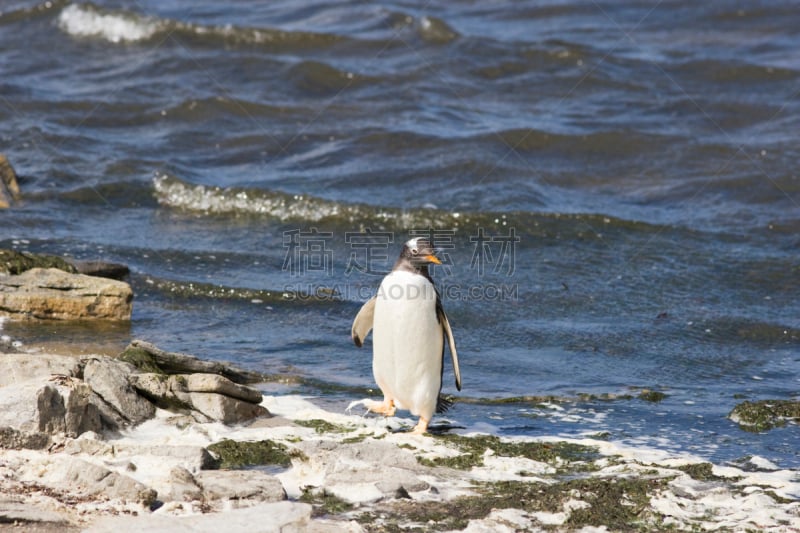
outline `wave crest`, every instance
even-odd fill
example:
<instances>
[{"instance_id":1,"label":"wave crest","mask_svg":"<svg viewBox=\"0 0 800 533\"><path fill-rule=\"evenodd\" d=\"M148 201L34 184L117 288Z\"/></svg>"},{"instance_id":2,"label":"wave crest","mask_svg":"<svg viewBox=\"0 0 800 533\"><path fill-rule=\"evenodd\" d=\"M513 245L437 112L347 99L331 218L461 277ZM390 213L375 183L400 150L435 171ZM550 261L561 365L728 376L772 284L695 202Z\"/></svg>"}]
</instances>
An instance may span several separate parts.
<instances>
[{"instance_id":1,"label":"wave crest","mask_svg":"<svg viewBox=\"0 0 800 533\"><path fill-rule=\"evenodd\" d=\"M71 4L64 8L58 18L58 26L68 34L79 37L99 37L114 43L143 41L150 38L162 29L164 25L162 21L125 12L103 12L91 5Z\"/></svg>"},{"instance_id":2,"label":"wave crest","mask_svg":"<svg viewBox=\"0 0 800 533\"><path fill-rule=\"evenodd\" d=\"M106 10L89 3L67 5L61 12L58 18L58 27L70 35L85 38L99 38L114 43L134 43L148 40L162 34L174 34L185 38L188 42L201 41L216 43L222 42L234 46L244 45L277 48L295 48L326 47L347 39L337 35L322 33L287 31L268 28L249 28L230 25L203 25L162 18L157 18L121 10Z\"/></svg>"},{"instance_id":3,"label":"wave crest","mask_svg":"<svg viewBox=\"0 0 800 533\"><path fill-rule=\"evenodd\" d=\"M386 227L458 227L464 221L460 214L425 208L408 209L374 206L356 203L344 203L312 196L257 189L229 188L189 184L173 176L162 173L155 176L153 182L157 201L163 206L215 214L262 215L285 221L326 222L336 224L358 225L368 223Z\"/></svg>"}]
</instances>

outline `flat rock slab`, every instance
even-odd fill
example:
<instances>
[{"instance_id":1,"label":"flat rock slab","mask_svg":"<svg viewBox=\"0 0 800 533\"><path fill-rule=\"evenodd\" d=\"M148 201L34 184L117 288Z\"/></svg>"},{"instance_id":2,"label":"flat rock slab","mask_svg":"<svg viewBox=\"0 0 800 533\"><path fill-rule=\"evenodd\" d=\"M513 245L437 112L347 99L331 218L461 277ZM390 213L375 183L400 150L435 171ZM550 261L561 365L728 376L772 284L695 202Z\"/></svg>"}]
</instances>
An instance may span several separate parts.
<instances>
[{"instance_id":1,"label":"flat rock slab","mask_svg":"<svg viewBox=\"0 0 800 533\"><path fill-rule=\"evenodd\" d=\"M116 499L148 505L156 499L156 492L130 477L113 471L99 465L74 457L53 456L50 461L37 461L28 465L21 474L21 480L46 487L58 493L69 494L81 499L91 500L100 499Z\"/></svg>"},{"instance_id":2,"label":"flat rock slab","mask_svg":"<svg viewBox=\"0 0 800 533\"><path fill-rule=\"evenodd\" d=\"M0 354L0 387L34 379L48 379L55 375L75 377L79 374L80 361L74 357L61 355L39 354L11 353L7 354Z\"/></svg>"},{"instance_id":3,"label":"flat rock slab","mask_svg":"<svg viewBox=\"0 0 800 533\"><path fill-rule=\"evenodd\" d=\"M0 497L0 524L17 523L17 524L26 523L26 531L31 530L30 524L35 523L40 524L44 523L56 526L67 526L68 521L65 516L53 511L44 508L40 505L19 501L12 498Z\"/></svg>"},{"instance_id":4,"label":"flat rock slab","mask_svg":"<svg viewBox=\"0 0 800 533\"><path fill-rule=\"evenodd\" d=\"M192 392L187 394L192 408L198 411L202 414L212 419L228 424L236 424L246 422L258 417L271 415L265 407L219 394L214 393Z\"/></svg>"},{"instance_id":5,"label":"flat rock slab","mask_svg":"<svg viewBox=\"0 0 800 533\"><path fill-rule=\"evenodd\" d=\"M202 360L192 355L165 351L148 342L136 339L131 342L124 352L120 355L121 359L128 361L145 371L157 371L166 374L188 374L199 373L218 374L226 377L236 383L257 383L263 381L264 376L258 373L241 369L229 363Z\"/></svg>"},{"instance_id":6,"label":"flat rock slab","mask_svg":"<svg viewBox=\"0 0 800 533\"><path fill-rule=\"evenodd\" d=\"M246 501L255 502L265 502L286 500L287 496L282 484L278 479L264 472L257 470L205 470L197 473L194 477L197 484L202 488L204 496L209 500L228 500L238 503Z\"/></svg>"},{"instance_id":7,"label":"flat rock slab","mask_svg":"<svg viewBox=\"0 0 800 533\"><path fill-rule=\"evenodd\" d=\"M44 319L67 320L90 319L127 320L131 318L133 294L129 285L121 281L70 273L54 268L33 268L18 275L0 276L0 315L23 319Z\"/></svg>"},{"instance_id":8,"label":"flat rock slab","mask_svg":"<svg viewBox=\"0 0 800 533\"><path fill-rule=\"evenodd\" d=\"M312 468L322 473L326 490L349 503L358 504L373 502L389 497L395 497L399 490L403 490L407 493L428 490L431 486L419 476L429 474L429 470L418 462L414 454L390 442L374 441L346 444L329 441L306 441L298 444L298 448L308 457Z\"/></svg>"},{"instance_id":9,"label":"flat rock slab","mask_svg":"<svg viewBox=\"0 0 800 533\"><path fill-rule=\"evenodd\" d=\"M194 392L217 393L247 402L256 404L260 404L263 399L262 393L257 389L248 386L235 383L223 376L215 374L198 373L196 374L189 374L184 376L184 384L186 392Z\"/></svg>"},{"instance_id":10,"label":"flat rock slab","mask_svg":"<svg viewBox=\"0 0 800 533\"><path fill-rule=\"evenodd\" d=\"M130 374L128 380L133 388L159 406L169 409L190 409L211 420L221 421L226 424L233 424L247 422L259 417L271 416L268 410L259 404L263 399L261 392L251 387L237 384L222 376L214 374L178 374L169 376L153 373Z\"/></svg>"},{"instance_id":11,"label":"flat rock slab","mask_svg":"<svg viewBox=\"0 0 800 533\"><path fill-rule=\"evenodd\" d=\"M351 533L364 531L358 524L351 522L321 521L311 519L312 508L310 504L284 501L282 502L266 503L246 508L236 509L221 514L208 514L174 517L154 514L146 517L137 517L123 516L102 518L86 529L86 533L118 533L122 531L147 531L151 533L216 533L234 531L253 533Z\"/></svg>"}]
</instances>

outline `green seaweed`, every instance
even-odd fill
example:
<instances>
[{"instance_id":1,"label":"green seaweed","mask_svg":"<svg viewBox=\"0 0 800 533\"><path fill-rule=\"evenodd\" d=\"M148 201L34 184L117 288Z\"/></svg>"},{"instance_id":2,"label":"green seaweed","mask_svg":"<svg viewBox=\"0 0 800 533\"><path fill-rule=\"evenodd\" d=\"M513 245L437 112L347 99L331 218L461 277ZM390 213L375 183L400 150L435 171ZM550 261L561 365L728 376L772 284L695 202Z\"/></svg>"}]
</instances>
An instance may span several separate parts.
<instances>
[{"instance_id":1,"label":"green seaweed","mask_svg":"<svg viewBox=\"0 0 800 533\"><path fill-rule=\"evenodd\" d=\"M344 433L352 431L352 429L320 419L313 419L309 420L295 420L294 423L300 426L315 429L316 433L320 434L325 433Z\"/></svg>"},{"instance_id":2,"label":"green seaweed","mask_svg":"<svg viewBox=\"0 0 800 533\"><path fill-rule=\"evenodd\" d=\"M313 506L312 517L316 517L332 515L348 512L353 509L353 505L325 490L317 490L313 487L302 487L302 493L299 499L300 502L311 504Z\"/></svg>"},{"instance_id":3,"label":"green seaweed","mask_svg":"<svg viewBox=\"0 0 800 533\"><path fill-rule=\"evenodd\" d=\"M133 346L128 346L123 352L119 354L118 359L130 363L138 369L144 372L166 375L166 373L158 365L154 356L145 349Z\"/></svg>"},{"instance_id":4,"label":"green seaweed","mask_svg":"<svg viewBox=\"0 0 800 533\"><path fill-rule=\"evenodd\" d=\"M800 401L786 400L762 400L753 402L746 401L736 405L728 416L737 420L741 429L751 432L760 432L783 426L790 420L800 423Z\"/></svg>"},{"instance_id":5,"label":"green seaweed","mask_svg":"<svg viewBox=\"0 0 800 533\"><path fill-rule=\"evenodd\" d=\"M661 402L663 400L668 396L665 393L657 391L646 389L642 389L638 396L638 398L644 401L655 403Z\"/></svg>"},{"instance_id":6,"label":"green seaweed","mask_svg":"<svg viewBox=\"0 0 800 533\"><path fill-rule=\"evenodd\" d=\"M301 453L289 451L284 445L270 440L254 441L237 441L225 439L211 445L207 449L219 458L219 467L225 469L239 469L250 466L267 465L276 465L289 468L293 457L303 457Z\"/></svg>"},{"instance_id":7,"label":"green seaweed","mask_svg":"<svg viewBox=\"0 0 800 533\"><path fill-rule=\"evenodd\" d=\"M485 452L490 448L497 456L512 457L522 457L536 461L546 463L561 468L564 462L568 462L572 470L588 471L597 469L592 462L601 456L596 448L582 445L563 442L551 443L535 442L503 441L498 437L490 435L484 435L469 437L451 434L445 434L434 437L448 443L464 453L458 456L429 459L418 457L419 462L428 466L443 466L459 469L467 469L484 464L483 459Z\"/></svg>"},{"instance_id":8,"label":"green seaweed","mask_svg":"<svg viewBox=\"0 0 800 533\"><path fill-rule=\"evenodd\" d=\"M41 254L35 254L6 249L0 249L0 273L4 273L12 275L16 275L34 268L56 268L71 273L76 273L77 271L74 266L62 258L57 256Z\"/></svg>"},{"instance_id":9,"label":"green seaweed","mask_svg":"<svg viewBox=\"0 0 800 533\"><path fill-rule=\"evenodd\" d=\"M706 462L675 467L678 469L688 474L692 478L699 481L725 481L729 479L724 477L713 474L713 464Z\"/></svg>"},{"instance_id":10,"label":"green seaweed","mask_svg":"<svg viewBox=\"0 0 800 533\"><path fill-rule=\"evenodd\" d=\"M551 484L536 482L508 481L483 484L476 486L477 495L461 496L449 501L395 501L380 510L379 515L373 511L359 515L357 519L369 532L390 532L404 530L440 531L459 530L466 528L470 520L486 518L495 509L518 509L528 512L542 512L555 513L564 511L564 504L578 494L590 506L571 510L565 524L571 531L590 526L598 527L604 526L613 531L652 531L658 529L661 517L648 510L650 499L669 482L669 478L647 478L589 477L563 481Z\"/></svg>"}]
</instances>

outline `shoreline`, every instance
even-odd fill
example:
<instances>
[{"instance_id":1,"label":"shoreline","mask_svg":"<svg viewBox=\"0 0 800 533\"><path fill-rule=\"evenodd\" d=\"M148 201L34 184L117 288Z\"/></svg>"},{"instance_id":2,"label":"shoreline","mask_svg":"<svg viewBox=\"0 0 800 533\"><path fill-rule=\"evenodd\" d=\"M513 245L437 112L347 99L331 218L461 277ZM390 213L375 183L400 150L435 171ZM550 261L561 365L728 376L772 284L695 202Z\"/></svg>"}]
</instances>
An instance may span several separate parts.
<instances>
[{"instance_id":1,"label":"shoreline","mask_svg":"<svg viewBox=\"0 0 800 533\"><path fill-rule=\"evenodd\" d=\"M74 437L58 436L47 450L0 449L0 513L3 522L41 531L115 531L128 529L212 531L224 526L237 530L277 531L284 527L315 531L395 531L413 527L426 531L602 530L747 529L791 531L800 529L800 476L796 470L783 470L757 456L740 468L709 463L692 456L593 438L529 437L499 437L466 428L419 436L399 431L414 424L410 418L331 412L315 405L311 396L261 394L261 406L271 414L238 424L198 420L158 407L154 417L114 433L100 434L90 431ZM75 471L97 470L97 479L114 479L105 490L93 491ZM239 462L222 457L230 452Z\"/></svg>"}]
</instances>

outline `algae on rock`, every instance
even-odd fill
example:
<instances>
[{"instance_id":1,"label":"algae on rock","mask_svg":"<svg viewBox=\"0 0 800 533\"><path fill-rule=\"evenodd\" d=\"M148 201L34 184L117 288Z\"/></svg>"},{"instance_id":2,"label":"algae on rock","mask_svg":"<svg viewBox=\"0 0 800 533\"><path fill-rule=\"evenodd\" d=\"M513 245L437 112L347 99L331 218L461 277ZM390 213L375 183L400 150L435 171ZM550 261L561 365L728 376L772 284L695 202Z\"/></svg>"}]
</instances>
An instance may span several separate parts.
<instances>
[{"instance_id":1,"label":"algae on rock","mask_svg":"<svg viewBox=\"0 0 800 533\"><path fill-rule=\"evenodd\" d=\"M730 419L737 423L741 429L751 432L760 432L787 425L787 421L800 422L800 401L792 400L762 400L753 402L746 401L736 405L729 415Z\"/></svg>"},{"instance_id":2,"label":"algae on rock","mask_svg":"<svg viewBox=\"0 0 800 533\"><path fill-rule=\"evenodd\" d=\"M237 441L225 439L211 445L207 449L219 458L219 468L228 469L236 469L250 466L269 465L275 465L288 468L292 465L291 460L295 457L302 457L302 453L289 451L284 445L270 440L254 441Z\"/></svg>"}]
</instances>

